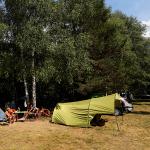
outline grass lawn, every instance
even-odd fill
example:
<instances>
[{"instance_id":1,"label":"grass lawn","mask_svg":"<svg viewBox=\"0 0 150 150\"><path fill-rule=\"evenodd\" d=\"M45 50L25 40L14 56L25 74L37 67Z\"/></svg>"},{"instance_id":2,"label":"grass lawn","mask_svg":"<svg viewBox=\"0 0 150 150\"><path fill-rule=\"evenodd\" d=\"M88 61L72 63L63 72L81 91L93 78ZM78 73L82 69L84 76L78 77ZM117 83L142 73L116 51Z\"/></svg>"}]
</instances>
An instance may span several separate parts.
<instances>
[{"instance_id":1,"label":"grass lawn","mask_svg":"<svg viewBox=\"0 0 150 150\"><path fill-rule=\"evenodd\" d=\"M48 119L41 119L33 121L19 122L5 126L0 126L0 150L150 150L150 102L145 103L141 103L137 102L139 103L134 103L134 109L133 113L127 114L122 117L118 117L118 122L120 129L120 131L117 130L117 128L114 116L103 116L103 118L109 119L105 126L101 127L85 128L72 127L66 126L50 123Z\"/></svg>"}]
</instances>

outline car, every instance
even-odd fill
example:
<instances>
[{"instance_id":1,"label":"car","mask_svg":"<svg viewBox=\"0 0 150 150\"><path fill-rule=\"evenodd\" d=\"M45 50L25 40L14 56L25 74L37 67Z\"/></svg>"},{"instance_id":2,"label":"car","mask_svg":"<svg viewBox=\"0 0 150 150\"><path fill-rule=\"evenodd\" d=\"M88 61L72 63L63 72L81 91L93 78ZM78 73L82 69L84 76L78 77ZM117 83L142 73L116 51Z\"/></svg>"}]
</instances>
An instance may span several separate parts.
<instances>
[{"instance_id":1,"label":"car","mask_svg":"<svg viewBox=\"0 0 150 150\"><path fill-rule=\"evenodd\" d=\"M147 95L141 95L140 98L143 99L150 99L150 95L146 94Z\"/></svg>"}]
</instances>

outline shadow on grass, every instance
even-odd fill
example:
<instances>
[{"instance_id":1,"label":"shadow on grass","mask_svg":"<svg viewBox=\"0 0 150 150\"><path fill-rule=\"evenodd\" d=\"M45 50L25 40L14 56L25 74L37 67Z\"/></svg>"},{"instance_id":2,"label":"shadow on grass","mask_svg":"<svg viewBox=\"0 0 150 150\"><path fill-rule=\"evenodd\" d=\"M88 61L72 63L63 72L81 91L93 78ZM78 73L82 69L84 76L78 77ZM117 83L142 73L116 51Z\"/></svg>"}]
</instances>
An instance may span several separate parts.
<instances>
[{"instance_id":1,"label":"shadow on grass","mask_svg":"<svg viewBox=\"0 0 150 150\"><path fill-rule=\"evenodd\" d=\"M150 112L146 111L134 111L130 113L132 113L132 114L145 115L150 115Z\"/></svg>"},{"instance_id":2,"label":"shadow on grass","mask_svg":"<svg viewBox=\"0 0 150 150\"><path fill-rule=\"evenodd\" d=\"M132 102L134 103L135 101L135 103L138 102L150 102L150 99L134 99Z\"/></svg>"},{"instance_id":3,"label":"shadow on grass","mask_svg":"<svg viewBox=\"0 0 150 150\"><path fill-rule=\"evenodd\" d=\"M150 105L150 103L146 102L148 103L144 102L146 103L135 103L134 101L133 105Z\"/></svg>"}]
</instances>

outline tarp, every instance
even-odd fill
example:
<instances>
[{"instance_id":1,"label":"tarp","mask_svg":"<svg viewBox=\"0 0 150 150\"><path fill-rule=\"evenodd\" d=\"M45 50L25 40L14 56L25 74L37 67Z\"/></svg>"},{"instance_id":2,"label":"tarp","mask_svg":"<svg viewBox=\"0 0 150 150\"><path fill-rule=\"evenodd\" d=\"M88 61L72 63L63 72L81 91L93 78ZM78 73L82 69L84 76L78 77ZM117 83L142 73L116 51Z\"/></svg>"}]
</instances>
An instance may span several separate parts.
<instances>
[{"instance_id":1,"label":"tarp","mask_svg":"<svg viewBox=\"0 0 150 150\"><path fill-rule=\"evenodd\" d=\"M7 118L3 110L0 108L0 121L6 121L7 119Z\"/></svg>"},{"instance_id":2,"label":"tarp","mask_svg":"<svg viewBox=\"0 0 150 150\"><path fill-rule=\"evenodd\" d=\"M62 103L58 103L54 110L52 118L52 122L60 124L68 125L73 126L88 127L92 126L90 124L90 122L96 114L114 114L115 112L115 105L120 105L120 99L121 97L117 94L113 94L111 95L102 97L94 98L88 100L84 100L75 102Z\"/></svg>"}]
</instances>

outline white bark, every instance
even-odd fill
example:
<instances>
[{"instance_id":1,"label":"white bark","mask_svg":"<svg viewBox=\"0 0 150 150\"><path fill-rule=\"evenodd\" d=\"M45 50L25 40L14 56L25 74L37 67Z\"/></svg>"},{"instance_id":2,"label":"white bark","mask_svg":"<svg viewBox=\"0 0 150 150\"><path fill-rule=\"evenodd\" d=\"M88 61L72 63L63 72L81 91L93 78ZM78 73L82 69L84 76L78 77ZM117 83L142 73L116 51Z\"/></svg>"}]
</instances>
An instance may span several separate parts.
<instances>
[{"instance_id":1,"label":"white bark","mask_svg":"<svg viewBox=\"0 0 150 150\"><path fill-rule=\"evenodd\" d=\"M33 107L36 107L36 82L35 71L35 67L34 54L34 50L32 53L32 95Z\"/></svg>"},{"instance_id":2,"label":"white bark","mask_svg":"<svg viewBox=\"0 0 150 150\"><path fill-rule=\"evenodd\" d=\"M27 99L27 104L29 101L29 95L27 83L25 76L24 77L24 85L25 91L25 95Z\"/></svg>"},{"instance_id":3,"label":"white bark","mask_svg":"<svg viewBox=\"0 0 150 150\"><path fill-rule=\"evenodd\" d=\"M25 73L25 69L23 69L23 75L24 86L25 94L27 102L28 104L29 100L29 95L27 83L25 74L24 73ZM21 51L21 56L23 66L24 64L23 51Z\"/></svg>"},{"instance_id":4,"label":"white bark","mask_svg":"<svg viewBox=\"0 0 150 150\"><path fill-rule=\"evenodd\" d=\"M36 107L36 79L34 74L32 77L32 97L33 103L33 107Z\"/></svg>"}]
</instances>

